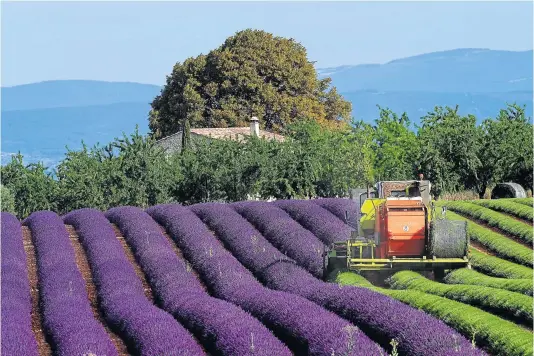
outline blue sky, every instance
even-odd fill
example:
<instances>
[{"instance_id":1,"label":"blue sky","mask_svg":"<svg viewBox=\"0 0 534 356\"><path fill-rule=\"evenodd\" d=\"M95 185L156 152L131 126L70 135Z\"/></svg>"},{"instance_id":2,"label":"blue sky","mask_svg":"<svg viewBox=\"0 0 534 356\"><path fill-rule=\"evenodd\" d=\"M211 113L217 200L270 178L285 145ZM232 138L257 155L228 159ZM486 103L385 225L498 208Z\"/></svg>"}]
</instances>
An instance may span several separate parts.
<instances>
[{"instance_id":1,"label":"blue sky","mask_svg":"<svg viewBox=\"0 0 534 356\"><path fill-rule=\"evenodd\" d=\"M2 2L2 87L47 80L66 79L85 79L163 84L174 63L213 49L238 30L249 28L263 29L278 35L295 38L307 48L310 60L315 60L317 68L349 64L382 63L395 59L429 52L458 48L484 48L514 50L530 50L533 43L533 2L508 2L312 2L247 2L195 2L84 2Z\"/></svg>"}]
</instances>

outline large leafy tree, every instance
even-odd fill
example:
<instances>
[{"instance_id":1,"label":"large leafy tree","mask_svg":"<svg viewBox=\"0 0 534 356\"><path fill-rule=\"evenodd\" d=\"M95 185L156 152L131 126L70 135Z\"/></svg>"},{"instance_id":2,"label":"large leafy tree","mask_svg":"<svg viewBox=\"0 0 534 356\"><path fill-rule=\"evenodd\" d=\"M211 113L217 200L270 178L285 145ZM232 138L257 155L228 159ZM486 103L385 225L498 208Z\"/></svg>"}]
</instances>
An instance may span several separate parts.
<instances>
[{"instance_id":1,"label":"large leafy tree","mask_svg":"<svg viewBox=\"0 0 534 356\"><path fill-rule=\"evenodd\" d=\"M278 37L264 31L248 29L237 33L228 39L218 48L205 55L200 55L176 64L161 93L153 100L150 115L149 126L155 138L163 137L174 133L188 125L192 127L223 127L246 126L251 116L259 116L262 127L277 131L283 130L287 125L302 118L312 119L328 127L350 122L351 104L343 99L331 85L329 78L318 79L313 63L308 60L305 48L295 40Z\"/></svg>"},{"instance_id":2,"label":"large leafy tree","mask_svg":"<svg viewBox=\"0 0 534 356\"><path fill-rule=\"evenodd\" d=\"M373 143L373 148L375 152L375 158L374 162L376 179L380 181L389 180L406 180L415 179L416 161L419 154L418 142L416 134L411 127L411 123L405 112L400 117L390 110L379 107L380 113L379 117L375 122L372 133Z\"/></svg>"},{"instance_id":3,"label":"large leafy tree","mask_svg":"<svg viewBox=\"0 0 534 356\"><path fill-rule=\"evenodd\" d=\"M444 192L454 192L466 189L472 189L476 187L478 182L478 172L482 164L479 157L481 138L481 128L477 125L476 118L472 115L462 116L458 114L458 106L454 109L449 107L436 107L434 111L422 118L422 124L418 131L419 151L418 169L433 183L432 193L437 196Z\"/></svg>"},{"instance_id":4,"label":"large leafy tree","mask_svg":"<svg viewBox=\"0 0 534 356\"><path fill-rule=\"evenodd\" d=\"M482 196L486 188L495 183L502 181L512 181L520 184L527 189L532 189L533 183L533 127L530 118L525 116L524 108L512 103L505 109L501 109L496 119L486 119L482 125L482 141L480 155L482 165L479 173L478 192Z\"/></svg>"}]
</instances>

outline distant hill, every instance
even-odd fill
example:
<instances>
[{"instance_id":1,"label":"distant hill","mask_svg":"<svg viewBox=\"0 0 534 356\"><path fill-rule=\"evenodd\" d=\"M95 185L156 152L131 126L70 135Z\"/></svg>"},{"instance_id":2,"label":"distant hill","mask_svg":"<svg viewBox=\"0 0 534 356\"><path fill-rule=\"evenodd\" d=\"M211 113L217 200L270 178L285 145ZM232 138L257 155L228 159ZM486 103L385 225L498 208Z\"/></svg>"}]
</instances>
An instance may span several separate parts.
<instances>
[{"instance_id":1,"label":"distant hill","mask_svg":"<svg viewBox=\"0 0 534 356\"><path fill-rule=\"evenodd\" d=\"M378 117L377 104L391 109L399 114L406 111L413 122L418 123L420 118L436 106L459 105L461 114L473 113L481 120L488 117L494 117L507 102L527 105L527 114L532 116L532 106L533 51L516 52L479 49L459 49L421 55L392 61L385 64L360 65L318 69L319 76L330 76L341 94L353 104L353 113L356 118L371 122ZM46 81L45 82L1 88L2 110L2 163L9 161L9 154L21 151L28 162L41 160L50 165L57 163L64 155L66 145L73 149L81 147L82 138L89 147L98 142L106 144L124 132L132 133L137 123L141 133L148 132L148 120L149 104L160 91L161 87L149 84L105 82L82 80Z\"/></svg>"},{"instance_id":2,"label":"distant hill","mask_svg":"<svg viewBox=\"0 0 534 356\"><path fill-rule=\"evenodd\" d=\"M378 64L347 66L319 69L320 75L331 77L339 92L350 92L362 90L369 90L403 92L474 93L488 93L518 91L532 91L533 67L533 51L512 52L483 49L458 49L449 51L430 53L402 59L395 60L385 64Z\"/></svg>"},{"instance_id":3,"label":"distant hill","mask_svg":"<svg viewBox=\"0 0 534 356\"><path fill-rule=\"evenodd\" d=\"M1 89L2 111L38 109L68 107L77 107L112 104L116 103L139 102L150 103L155 96L159 94L161 87L156 85L122 82L110 82L83 80L63 80L59 81L48 81L11 87L4 87Z\"/></svg>"}]
</instances>

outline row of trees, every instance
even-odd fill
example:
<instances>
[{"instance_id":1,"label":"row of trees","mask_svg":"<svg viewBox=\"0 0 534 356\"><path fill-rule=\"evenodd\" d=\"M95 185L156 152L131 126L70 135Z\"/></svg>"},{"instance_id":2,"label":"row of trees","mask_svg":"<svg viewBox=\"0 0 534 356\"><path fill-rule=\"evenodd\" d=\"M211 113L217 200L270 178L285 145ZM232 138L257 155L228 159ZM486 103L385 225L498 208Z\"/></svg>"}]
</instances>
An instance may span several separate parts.
<instances>
[{"instance_id":1,"label":"row of trees","mask_svg":"<svg viewBox=\"0 0 534 356\"><path fill-rule=\"evenodd\" d=\"M531 188L533 181L532 124L521 107L511 105L501 111L495 119L489 119L478 125L473 115L460 116L457 108L437 108L422 119L420 126L415 129L406 114L399 116L387 109L380 109L380 117L372 124L354 122L351 126L326 129L315 120L300 121L288 126L289 139L284 142L268 141L252 138L240 143L228 140L207 140L196 143L194 148L169 156L156 146L152 137L135 134L118 139L106 146L70 151L53 172L49 173L41 163L24 165L22 155L15 156L10 163L1 168L2 204L14 200L16 213L21 219L33 211L47 209L62 213L84 207L92 207L104 210L114 206L131 205L144 207L161 203L174 202L186 204L209 201L237 201L255 197L262 199L274 198L278 199L345 196L350 188L368 186L380 180L398 180L413 179L421 172L433 183L432 193L437 197L446 192L473 190L482 196L487 188L500 181L514 181Z\"/></svg>"}]
</instances>

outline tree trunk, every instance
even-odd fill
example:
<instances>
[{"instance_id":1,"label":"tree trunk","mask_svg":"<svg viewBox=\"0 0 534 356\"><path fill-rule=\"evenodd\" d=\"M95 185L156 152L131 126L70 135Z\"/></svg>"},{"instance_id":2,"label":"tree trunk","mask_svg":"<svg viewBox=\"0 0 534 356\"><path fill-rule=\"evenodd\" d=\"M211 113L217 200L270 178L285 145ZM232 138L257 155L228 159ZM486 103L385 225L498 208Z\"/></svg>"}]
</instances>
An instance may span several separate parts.
<instances>
[{"instance_id":1,"label":"tree trunk","mask_svg":"<svg viewBox=\"0 0 534 356\"><path fill-rule=\"evenodd\" d=\"M186 152L184 151L190 148L191 141L190 143L191 138L190 131L190 124L188 119L185 119L184 122L182 134L182 152Z\"/></svg>"}]
</instances>

